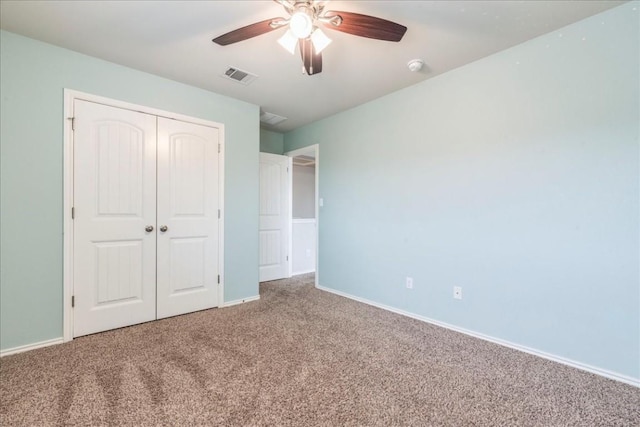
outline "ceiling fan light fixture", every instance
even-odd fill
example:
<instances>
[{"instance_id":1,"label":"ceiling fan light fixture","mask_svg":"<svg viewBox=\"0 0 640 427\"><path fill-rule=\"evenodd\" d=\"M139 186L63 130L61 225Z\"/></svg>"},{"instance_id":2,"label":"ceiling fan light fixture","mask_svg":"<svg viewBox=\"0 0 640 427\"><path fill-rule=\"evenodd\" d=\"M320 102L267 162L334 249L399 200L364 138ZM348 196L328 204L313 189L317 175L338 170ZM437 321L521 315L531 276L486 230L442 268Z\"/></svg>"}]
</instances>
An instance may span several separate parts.
<instances>
[{"instance_id":1,"label":"ceiling fan light fixture","mask_svg":"<svg viewBox=\"0 0 640 427\"><path fill-rule=\"evenodd\" d=\"M309 37L313 29L313 21L305 9L301 9L296 12L291 16L289 25L291 31L293 35L299 39L303 39Z\"/></svg>"},{"instance_id":2,"label":"ceiling fan light fixture","mask_svg":"<svg viewBox=\"0 0 640 427\"><path fill-rule=\"evenodd\" d=\"M298 38L294 36L291 30L287 30L282 37L278 38L278 43L289 52L293 55L295 53L298 41Z\"/></svg>"},{"instance_id":3,"label":"ceiling fan light fixture","mask_svg":"<svg viewBox=\"0 0 640 427\"><path fill-rule=\"evenodd\" d=\"M313 44L316 54L321 53L332 41L325 33L321 31L318 27L311 35L311 40Z\"/></svg>"},{"instance_id":4,"label":"ceiling fan light fixture","mask_svg":"<svg viewBox=\"0 0 640 427\"><path fill-rule=\"evenodd\" d=\"M239 42L285 27L286 33L278 39L279 44L292 54L299 48L304 70L308 76L322 73L322 52L332 41L325 35L323 30L327 29L362 37L393 42L399 42L407 31L407 27L391 21L364 14L343 11L325 10L328 0L274 0L285 8L288 18L276 17L251 24L231 31L215 38L211 41L221 46ZM320 31L319 26L324 28Z\"/></svg>"}]
</instances>

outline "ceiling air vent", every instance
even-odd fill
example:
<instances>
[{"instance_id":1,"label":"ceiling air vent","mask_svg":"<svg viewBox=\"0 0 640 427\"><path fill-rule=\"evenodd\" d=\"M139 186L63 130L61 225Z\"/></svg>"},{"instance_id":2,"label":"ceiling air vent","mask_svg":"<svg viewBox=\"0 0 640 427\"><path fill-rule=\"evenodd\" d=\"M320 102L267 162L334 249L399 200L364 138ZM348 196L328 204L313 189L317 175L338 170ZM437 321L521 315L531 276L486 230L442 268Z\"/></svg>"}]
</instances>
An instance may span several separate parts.
<instances>
[{"instance_id":1,"label":"ceiling air vent","mask_svg":"<svg viewBox=\"0 0 640 427\"><path fill-rule=\"evenodd\" d=\"M267 112L263 112L260 117L260 121L263 123L274 126L286 120L287 120L287 118L282 116L279 116L275 114Z\"/></svg>"},{"instance_id":2,"label":"ceiling air vent","mask_svg":"<svg viewBox=\"0 0 640 427\"><path fill-rule=\"evenodd\" d=\"M242 84L247 85L253 82L258 76L249 72L233 67L229 67L224 73L222 77L235 81Z\"/></svg>"}]
</instances>

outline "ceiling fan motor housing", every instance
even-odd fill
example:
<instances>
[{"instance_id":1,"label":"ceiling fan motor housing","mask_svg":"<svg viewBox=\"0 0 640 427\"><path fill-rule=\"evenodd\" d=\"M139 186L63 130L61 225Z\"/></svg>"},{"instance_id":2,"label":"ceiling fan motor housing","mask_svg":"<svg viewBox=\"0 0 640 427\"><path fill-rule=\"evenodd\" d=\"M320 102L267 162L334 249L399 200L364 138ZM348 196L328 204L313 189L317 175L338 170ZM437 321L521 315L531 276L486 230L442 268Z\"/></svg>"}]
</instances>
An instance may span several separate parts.
<instances>
[{"instance_id":1,"label":"ceiling fan motor housing","mask_svg":"<svg viewBox=\"0 0 640 427\"><path fill-rule=\"evenodd\" d=\"M297 7L295 12L291 16L289 24L291 32L299 39L309 37L313 30L315 18L306 5L301 5Z\"/></svg>"}]
</instances>

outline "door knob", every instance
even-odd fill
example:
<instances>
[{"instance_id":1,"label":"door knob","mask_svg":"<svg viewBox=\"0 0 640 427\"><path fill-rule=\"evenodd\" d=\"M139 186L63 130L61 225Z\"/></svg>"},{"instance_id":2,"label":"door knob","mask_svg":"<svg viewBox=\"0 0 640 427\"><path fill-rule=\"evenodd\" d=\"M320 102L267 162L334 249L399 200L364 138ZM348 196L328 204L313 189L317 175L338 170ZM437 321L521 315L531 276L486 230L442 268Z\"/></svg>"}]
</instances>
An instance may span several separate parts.
<instances>
[{"instance_id":1,"label":"door knob","mask_svg":"<svg viewBox=\"0 0 640 427\"><path fill-rule=\"evenodd\" d=\"M154 228L153 226L149 225L150 226L146 226L145 229L146 232L152 232Z\"/></svg>"},{"instance_id":2,"label":"door knob","mask_svg":"<svg viewBox=\"0 0 640 427\"><path fill-rule=\"evenodd\" d=\"M165 225L164 225L160 227L160 231L162 232L166 232L168 229L169 228Z\"/></svg>"}]
</instances>

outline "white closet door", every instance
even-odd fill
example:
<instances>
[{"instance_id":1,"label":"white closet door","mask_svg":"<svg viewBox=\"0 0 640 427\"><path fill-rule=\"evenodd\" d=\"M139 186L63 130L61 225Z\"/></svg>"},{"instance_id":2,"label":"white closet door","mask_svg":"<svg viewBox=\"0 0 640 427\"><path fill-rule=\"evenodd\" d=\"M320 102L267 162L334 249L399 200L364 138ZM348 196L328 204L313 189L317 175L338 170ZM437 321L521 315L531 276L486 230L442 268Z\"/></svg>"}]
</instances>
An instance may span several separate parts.
<instances>
[{"instance_id":1,"label":"white closet door","mask_svg":"<svg viewBox=\"0 0 640 427\"><path fill-rule=\"evenodd\" d=\"M218 222L218 129L164 118L158 118L158 191L157 206L158 212L157 263L157 319L218 306L218 277L219 271L218 243L219 237Z\"/></svg>"},{"instance_id":2,"label":"white closet door","mask_svg":"<svg viewBox=\"0 0 640 427\"><path fill-rule=\"evenodd\" d=\"M156 116L106 106L89 102L76 100L74 104L75 129L74 136L74 268L73 272L75 308L74 313L74 337L156 319L156 309ZM153 231L146 231L147 227L153 227Z\"/></svg>"},{"instance_id":3,"label":"white closet door","mask_svg":"<svg viewBox=\"0 0 640 427\"><path fill-rule=\"evenodd\" d=\"M291 181L289 172L291 164L291 157L265 153L260 153L260 171L259 244L260 251L259 278L260 282L274 280L289 277L289 256L291 221Z\"/></svg>"}]
</instances>

